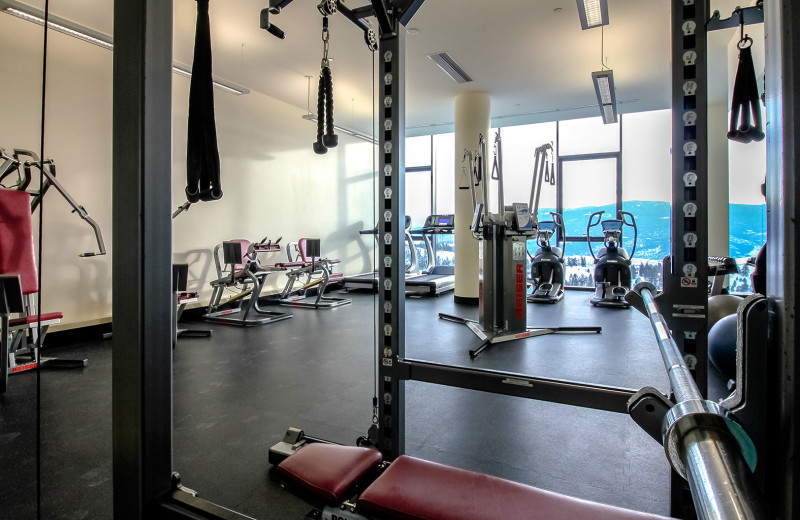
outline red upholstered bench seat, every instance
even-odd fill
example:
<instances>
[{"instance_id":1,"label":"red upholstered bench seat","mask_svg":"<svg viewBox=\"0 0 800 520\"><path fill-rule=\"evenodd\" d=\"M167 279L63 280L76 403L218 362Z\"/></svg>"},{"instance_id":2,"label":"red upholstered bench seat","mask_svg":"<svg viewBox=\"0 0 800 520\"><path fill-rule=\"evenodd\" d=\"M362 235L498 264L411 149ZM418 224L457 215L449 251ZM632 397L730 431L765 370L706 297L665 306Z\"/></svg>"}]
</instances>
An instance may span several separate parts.
<instances>
[{"instance_id":1,"label":"red upholstered bench seat","mask_svg":"<svg viewBox=\"0 0 800 520\"><path fill-rule=\"evenodd\" d=\"M349 497L347 493L352 491L356 484L365 476L378 467L382 460L382 454L374 449L319 443L311 443L298 450L280 463L277 469L280 476L291 484L298 486L327 504L334 505Z\"/></svg>"},{"instance_id":2,"label":"red upholstered bench seat","mask_svg":"<svg viewBox=\"0 0 800 520\"><path fill-rule=\"evenodd\" d=\"M659 516L619 508L574 498L483 474L434 463L406 456L399 456L381 476L362 493L357 503L357 511L362 514L384 520L631 520L652 520L665 518Z\"/></svg>"},{"instance_id":3,"label":"red upholstered bench seat","mask_svg":"<svg viewBox=\"0 0 800 520\"><path fill-rule=\"evenodd\" d=\"M9 327L31 326L35 326L38 321L37 315L33 315L11 319L9 321ZM48 325L59 322L63 317L63 313L59 312L51 312L47 313L41 314L41 323L44 325Z\"/></svg>"}]
</instances>

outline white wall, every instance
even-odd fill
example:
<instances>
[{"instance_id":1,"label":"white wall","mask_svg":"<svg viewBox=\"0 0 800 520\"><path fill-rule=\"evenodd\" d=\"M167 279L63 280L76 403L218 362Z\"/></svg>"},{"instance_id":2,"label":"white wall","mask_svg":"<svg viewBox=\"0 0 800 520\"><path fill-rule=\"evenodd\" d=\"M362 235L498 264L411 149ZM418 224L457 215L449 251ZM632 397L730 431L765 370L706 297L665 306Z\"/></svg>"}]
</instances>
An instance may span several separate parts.
<instances>
[{"instance_id":1,"label":"white wall","mask_svg":"<svg viewBox=\"0 0 800 520\"><path fill-rule=\"evenodd\" d=\"M372 241L361 238L356 231L374 226L372 206L373 146L342 134L339 147L319 157L310 150L316 134L314 125L300 118L304 111L255 92L239 97L215 89L217 131L221 158L223 197L220 201L196 204L174 221L173 246L175 261L190 261L190 290L201 291L201 302L211 296L208 282L216 276L210 252L215 244L230 238L258 239L283 237L282 244L304 237L322 238L323 255L343 259L339 268L349 275L371 269ZM42 294L44 311L61 310L65 328L107 321L111 312L112 210L111 206L112 52L51 31L47 65L45 156L56 160L59 180L100 225L109 254L103 257L77 258L78 253L96 249L92 229L78 217L69 213L70 207L54 190L45 197ZM0 16L0 44L4 80L0 84L0 147L39 150L41 107L42 28L10 16ZM173 75L173 208L184 202L186 139L189 79ZM285 277L274 274L266 293L282 288Z\"/></svg>"}]
</instances>

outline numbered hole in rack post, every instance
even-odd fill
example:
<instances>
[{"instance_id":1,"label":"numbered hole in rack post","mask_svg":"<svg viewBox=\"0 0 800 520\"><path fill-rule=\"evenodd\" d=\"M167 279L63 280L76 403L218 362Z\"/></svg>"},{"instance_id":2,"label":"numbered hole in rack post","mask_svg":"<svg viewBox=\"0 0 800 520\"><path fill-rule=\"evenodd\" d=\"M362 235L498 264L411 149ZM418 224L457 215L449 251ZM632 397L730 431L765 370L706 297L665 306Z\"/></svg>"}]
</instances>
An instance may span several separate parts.
<instances>
[{"instance_id":1,"label":"numbered hole in rack post","mask_svg":"<svg viewBox=\"0 0 800 520\"><path fill-rule=\"evenodd\" d=\"M685 126L696 126L697 118L697 113L694 111L685 111L682 117Z\"/></svg>"}]
</instances>

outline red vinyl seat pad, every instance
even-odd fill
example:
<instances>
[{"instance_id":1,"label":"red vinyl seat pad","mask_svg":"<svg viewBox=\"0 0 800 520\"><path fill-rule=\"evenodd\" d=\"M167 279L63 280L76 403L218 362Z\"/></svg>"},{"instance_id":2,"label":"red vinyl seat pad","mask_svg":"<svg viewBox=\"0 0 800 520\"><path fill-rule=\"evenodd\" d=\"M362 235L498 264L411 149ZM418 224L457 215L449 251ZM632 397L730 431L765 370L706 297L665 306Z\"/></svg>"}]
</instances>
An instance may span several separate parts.
<instances>
[{"instance_id":1,"label":"red vinyl seat pad","mask_svg":"<svg viewBox=\"0 0 800 520\"><path fill-rule=\"evenodd\" d=\"M401 455L361 495L357 503L357 511L367 516L389 520L588 520L652 520L665 518L655 515L633 511L562 495L491 476Z\"/></svg>"},{"instance_id":2,"label":"red vinyl seat pad","mask_svg":"<svg viewBox=\"0 0 800 520\"><path fill-rule=\"evenodd\" d=\"M9 327L17 327L27 325L35 325L38 321L37 315L33 315L11 319L9 321ZM63 313L59 312L41 313L41 321L43 325L48 325L52 323L56 323L63 318Z\"/></svg>"},{"instance_id":3,"label":"red vinyl seat pad","mask_svg":"<svg viewBox=\"0 0 800 520\"><path fill-rule=\"evenodd\" d=\"M331 505L340 503L359 481L371 471L376 469L383 459L381 453L374 449L319 443L310 443L292 454L278 465L277 470L280 476L290 483L300 487L315 497Z\"/></svg>"}]
</instances>

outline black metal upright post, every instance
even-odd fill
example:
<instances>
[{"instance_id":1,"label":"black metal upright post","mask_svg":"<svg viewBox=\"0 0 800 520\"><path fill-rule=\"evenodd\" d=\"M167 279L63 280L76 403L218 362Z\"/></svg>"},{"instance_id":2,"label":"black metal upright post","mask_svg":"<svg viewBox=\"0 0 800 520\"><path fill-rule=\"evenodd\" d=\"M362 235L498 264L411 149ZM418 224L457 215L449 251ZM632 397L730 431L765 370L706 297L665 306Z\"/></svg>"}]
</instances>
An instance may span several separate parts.
<instances>
[{"instance_id":1,"label":"black metal upright post","mask_svg":"<svg viewBox=\"0 0 800 520\"><path fill-rule=\"evenodd\" d=\"M766 401L768 419L765 428L768 433L769 467L775 468L767 477L765 493L778 518L797 518L797 508L793 501L800 495L800 459L796 456L800 438L798 420L800 413L799 385L800 361L795 349L800 342L800 328L797 323L798 301L800 294L800 280L797 275L800 265L797 225L800 220L800 184L796 178L800 169L800 148L797 126L800 121L800 68L797 61L800 57L800 4L787 0L771 0L764 3L765 41L766 64L765 68L767 163L767 288L769 320L767 348L776 350L778 362L771 375L777 388L777 403Z\"/></svg>"},{"instance_id":2,"label":"black metal upright post","mask_svg":"<svg viewBox=\"0 0 800 520\"><path fill-rule=\"evenodd\" d=\"M671 229L671 262L664 264L664 294L660 305L672 331L673 337L694 377L699 390L703 397L707 395L707 327L708 233L707 52L706 22L709 17L708 0L672 0L671 46L672 64L672 142L673 178ZM693 502L684 481L673 472L671 500L673 516L684 517Z\"/></svg>"},{"instance_id":3,"label":"black metal upright post","mask_svg":"<svg viewBox=\"0 0 800 520\"><path fill-rule=\"evenodd\" d=\"M381 34L379 54L379 109L382 115L380 119L379 162L380 191L379 196L379 257L377 261L380 273L379 302L381 313L378 348L380 361L379 372L379 448L385 458L392 460L404 452L405 381L400 377L397 360L405 357L405 254L404 235L405 213L405 161L404 157L405 127L405 87L404 33L402 24L395 22L393 32Z\"/></svg>"},{"instance_id":4,"label":"black metal upright post","mask_svg":"<svg viewBox=\"0 0 800 520\"><path fill-rule=\"evenodd\" d=\"M114 4L113 117L113 367L112 371L114 514L116 520L155 518L154 506L157 498L169 492L172 458L171 339L171 185L172 139L171 133L172 41L172 0L116 0Z\"/></svg>"}]
</instances>

